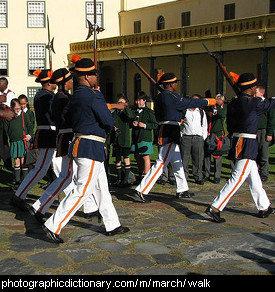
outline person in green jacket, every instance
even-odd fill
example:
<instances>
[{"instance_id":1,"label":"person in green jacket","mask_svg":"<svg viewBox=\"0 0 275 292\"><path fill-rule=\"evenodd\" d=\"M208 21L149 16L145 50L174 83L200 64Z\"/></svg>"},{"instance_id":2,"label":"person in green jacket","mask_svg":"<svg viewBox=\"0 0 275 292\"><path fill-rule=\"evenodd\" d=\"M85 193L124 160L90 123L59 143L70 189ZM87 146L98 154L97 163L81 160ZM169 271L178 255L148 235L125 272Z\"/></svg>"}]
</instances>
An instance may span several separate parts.
<instances>
[{"instance_id":1,"label":"person in green jacket","mask_svg":"<svg viewBox=\"0 0 275 292\"><path fill-rule=\"evenodd\" d=\"M138 184L146 174L151 168L151 164L150 155L154 154L153 143L153 130L158 129L158 123L156 119L154 111L146 106L147 96L145 92L141 91L140 90L135 101L136 106L135 111L135 118L132 124L132 142L131 151L134 155L138 166L139 176L137 180Z\"/></svg>"},{"instance_id":2,"label":"person in green jacket","mask_svg":"<svg viewBox=\"0 0 275 292\"><path fill-rule=\"evenodd\" d=\"M224 133L224 123L226 115L226 110L224 106L225 98L225 96L221 94L217 94L215 98L223 101L222 105L217 105L209 107L206 111L206 113L208 121L208 136L212 133L216 134L219 138L220 137L225 134ZM210 154L209 153L205 153L204 164L204 181L209 181L210 179L211 157L213 156L214 170L214 176L213 183L216 184L220 183L221 172L222 166L222 156L214 156Z\"/></svg>"},{"instance_id":3,"label":"person in green jacket","mask_svg":"<svg viewBox=\"0 0 275 292\"><path fill-rule=\"evenodd\" d=\"M10 154L14 161L14 167L15 183L14 188L16 189L19 185L21 181L21 171L24 179L28 173L28 168L24 166L24 158L26 153L26 149L29 145L29 142L32 138L33 134L33 130L32 125L28 117L24 113L21 109L19 99L15 98L11 100L11 110L17 114L17 118L13 120L9 121L4 121L4 129L6 132L9 139L10 145Z\"/></svg>"},{"instance_id":4,"label":"person in green jacket","mask_svg":"<svg viewBox=\"0 0 275 292\"><path fill-rule=\"evenodd\" d=\"M117 103L123 103L127 105L124 110L117 109L113 112L114 120L114 129L111 136L111 142L113 145L113 157L115 157L116 169L117 175L117 179L114 184L119 187L123 187L129 185L130 181L129 177L131 169L130 156L131 139L130 132L130 122L134 119L135 115L134 111L132 111L128 105L128 100L126 96L121 93L118 97ZM124 161L124 177L122 174L122 157Z\"/></svg>"},{"instance_id":5,"label":"person in green jacket","mask_svg":"<svg viewBox=\"0 0 275 292\"><path fill-rule=\"evenodd\" d=\"M263 182L267 181L269 174L269 143L274 139L273 134L274 136L275 124L275 111L274 109L270 111L261 115L260 120L260 121L257 133L258 147L258 152L257 161L259 172L261 179ZM261 85L259 85L256 90L256 97L260 98L265 99L264 94L265 96L265 87Z\"/></svg>"}]
</instances>

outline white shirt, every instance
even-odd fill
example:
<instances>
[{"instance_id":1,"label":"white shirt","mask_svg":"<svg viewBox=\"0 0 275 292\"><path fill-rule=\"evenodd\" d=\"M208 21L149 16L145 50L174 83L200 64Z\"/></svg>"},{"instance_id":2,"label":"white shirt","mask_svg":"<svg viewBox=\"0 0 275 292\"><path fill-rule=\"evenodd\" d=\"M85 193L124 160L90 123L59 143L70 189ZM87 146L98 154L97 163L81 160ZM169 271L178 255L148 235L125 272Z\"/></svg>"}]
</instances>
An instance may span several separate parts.
<instances>
[{"instance_id":1,"label":"white shirt","mask_svg":"<svg viewBox=\"0 0 275 292\"><path fill-rule=\"evenodd\" d=\"M202 136L204 140L206 139L208 134L207 131L208 125L206 115L204 110L203 109L203 114L202 125L201 122L201 115L199 107L194 109L187 109L183 125L184 126L182 132L183 135L195 135Z\"/></svg>"},{"instance_id":2,"label":"white shirt","mask_svg":"<svg viewBox=\"0 0 275 292\"><path fill-rule=\"evenodd\" d=\"M3 102L3 104L8 105L6 106L10 107L10 103L13 98L15 98L15 93L11 91L10 92L8 88L7 88L2 92L0 92L0 95L7 94L6 97L6 102Z\"/></svg>"}]
</instances>

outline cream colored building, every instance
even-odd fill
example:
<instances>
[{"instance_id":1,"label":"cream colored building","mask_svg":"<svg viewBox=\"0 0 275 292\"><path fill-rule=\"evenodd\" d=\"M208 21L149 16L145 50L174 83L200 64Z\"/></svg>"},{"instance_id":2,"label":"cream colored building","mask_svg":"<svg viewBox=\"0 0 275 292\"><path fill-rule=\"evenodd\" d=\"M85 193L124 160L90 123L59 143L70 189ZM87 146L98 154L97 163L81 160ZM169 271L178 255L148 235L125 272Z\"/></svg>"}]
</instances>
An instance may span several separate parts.
<instances>
[{"instance_id":1,"label":"cream colored building","mask_svg":"<svg viewBox=\"0 0 275 292\"><path fill-rule=\"evenodd\" d=\"M10 89L14 91L17 97L21 92L32 98L40 84L34 82L35 78L30 74L36 67L49 68L49 52L46 47L48 43L48 33L47 16L49 17L50 39L54 38L53 42L55 53L52 53L52 57L53 69L68 66L67 55L70 50L70 42L84 41L88 35L87 18L93 22L93 0L89 1L81 0L52 0L38 1L16 0L9 0L5 1L0 1L0 75L7 77ZM103 25L105 30L99 34L105 38L119 35L119 24L120 0L97 1L98 23ZM108 5L104 4L108 1Z\"/></svg>"},{"instance_id":2,"label":"cream colored building","mask_svg":"<svg viewBox=\"0 0 275 292\"><path fill-rule=\"evenodd\" d=\"M93 24L93 10L94 0L49 0L39 1L17 0L8 0L4 1L0 1L0 76L4 76L8 79L10 89L14 91L18 97L21 93L28 95L32 99L37 89L40 88L40 84L34 82L35 79L31 73L36 67L49 68L49 52L46 47L48 43L48 31L47 16L49 17L50 39L54 38L53 42L55 53L52 53L52 62L54 70L58 68L68 66L68 62L67 55L70 51L70 43L74 42L85 41L88 34L87 17ZM97 24L103 27L104 31L99 34L97 38L108 38L120 35L119 12L124 9L131 9L146 6L146 1L142 0L135 1L107 0L97 0ZM159 1L152 0L151 4L161 3L166 1Z\"/></svg>"},{"instance_id":3,"label":"cream colored building","mask_svg":"<svg viewBox=\"0 0 275 292\"><path fill-rule=\"evenodd\" d=\"M136 60L152 77L157 78L157 73L163 72L174 72L181 80L179 91L185 95L196 93L203 95L206 89L210 88L213 95L217 93L224 93L230 100L235 94L223 76L214 61L205 51L202 42L221 59L228 69L237 73L252 72L267 86L269 96L275 95L275 85L272 81L275 68L275 33L275 4L273 0L218 0L178 0L160 4L151 3L145 7L140 6L136 8L124 5L124 9L119 13L120 35L116 37L106 38L100 38L97 42L101 89L108 99L112 100L118 93L125 92L132 101L138 90L143 90L153 98L157 94L153 86L134 64L118 53L119 50L124 50L128 55ZM71 54L76 53L93 58L93 40L85 42L71 43L69 59ZM124 1L128 4L136 1Z\"/></svg>"},{"instance_id":4,"label":"cream colored building","mask_svg":"<svg viewBox=\"0 0 275 292\"><path fill-rule=\"evenodd\" d=\"M152 97L156 94L152 85L133 63L126 60L118 51L123 49L128 55L132 57L149 73L156 79L159 71L173 71L181 80L179 91L188 95L195 92L203 94L204 90L209 87L213 93L220 90L232 97L233 92L216 69L215 61L207 55L201 44L202 40L213 51L220 54L229 70L237 72L250 71L265 79L270 94L275 94L275 86L270 78L274 75L274 53L275 39L274 35L275 21L273 0L150 0L97 0L97 24L105 29L97 35L98 58L100 71L100 84L103 92L110 101L114 100L116 95L124 90L132 101L135 94L140 88ZM86 42L88 33L87 18L93 23L93 10L94 0L47 0L41 1L7 0L0 2L0 76L6 76L9 81L9 87L18 95L23 93L32 99L35 93L40 87L31 73L38 67L49 68L48 33L47 15L49 17L50 39L54 38L54 51L52 58L53 69L72 65L69 62L71 54L76 53L93 58L93 36Z\"/></svg>"}]
</instances>

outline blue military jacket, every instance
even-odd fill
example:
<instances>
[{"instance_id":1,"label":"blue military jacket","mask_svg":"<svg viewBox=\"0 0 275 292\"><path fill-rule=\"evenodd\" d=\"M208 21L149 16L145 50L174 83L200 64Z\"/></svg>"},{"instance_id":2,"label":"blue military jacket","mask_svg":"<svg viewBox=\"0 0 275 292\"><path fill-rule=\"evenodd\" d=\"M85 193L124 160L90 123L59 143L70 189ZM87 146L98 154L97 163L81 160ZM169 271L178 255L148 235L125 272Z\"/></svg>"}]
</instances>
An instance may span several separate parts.
<instances>
[{"instance_id":1,"label":"blue military jacket","mask_svg":"<svg viewBox=\"0 0 275 292\"><path fill-rule=\"evenodd\" d=\"M180 134L180 124L182 119L183 111L188 108L204 107L208 106L208 102L206 99L202 99L184 98L177 93L166 90L159 94L156 100L155 105L155 113L157 121L160 125L158 131L158 142L159 146L170 143L180 144L181 137Z\"/></svg>"},{"instance_id":2,"label":"blue military jacket","mask_svg":"<svg viewBox=\"0 0 275 292\"><path fill-rule=\"evenodd\" d=\"M103 138L106 138L108 132L110 132L114 125L114 119L106 104L105 99L101 92L90 89L90 87L81 84L75 91L70 102L69 109L72 119L72 126L74 134L78 133L86 135L92 135ZM102 142L84 138L76 138L76 136L70 146L69 155L72 157L87 158L101 162L105 160L104 143Z\"/></svg>"},{"instance_id":3,"label":"blue military jacket","mask_svg":"<svg viewBox=\"0 0 275 292\"><path fill-rule=\"evenodd\" d=\"M69 111L69 104L71 97L68 91L64 92L60 89L55 95L53 100L52 107L52 114L54 122L56 125L58 135L57 136L57 152L56 156L64 156L68 155L69 143L73 140L72 123L71 117Z\"/></svg>"},{"instance_id":4,"label":"blue military jacket","mask_svg":"<svg viewBox=\"0 0 275 292\"><path fill-rule=\"evenodd\" d=\"M45 89L41 89L43 90L38 91L34 98L34 107L37 126L42 126L47 127L50 129L38 129L35 134L35 147L40 148L56 148L56 131L51 129L50 128L54 129L55 125L52 116L51 106L54 98L54 93Z\"/></svg>"},{"instance_id":5,"label":"blue military jacket","mask_svg":"<svg viewBox=\"0 0 275 292\"><path fill-rule=\"evenodd\" d=\"M236 134L249 134L256 135L258 128L261 114L265 113L275 107L275 98L269 99L263 99L247 95L243 93L239 97L232 100L229 104L227 110L227 127L229 134L232 138L232 146L229 155L230 159L250 159L254 160L257 158L258 150L258 143L256 138L236 137Z\"/></svg>"}]
</instances>

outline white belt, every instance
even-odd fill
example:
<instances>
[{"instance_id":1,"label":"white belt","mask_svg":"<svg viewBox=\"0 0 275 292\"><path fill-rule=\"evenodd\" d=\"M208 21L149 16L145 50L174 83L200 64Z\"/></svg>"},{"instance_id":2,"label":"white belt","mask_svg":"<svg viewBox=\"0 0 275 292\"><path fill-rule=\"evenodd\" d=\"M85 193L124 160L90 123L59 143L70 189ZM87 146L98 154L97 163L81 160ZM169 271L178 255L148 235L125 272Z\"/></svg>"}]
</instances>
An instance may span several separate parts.
<instances>
[{"instance_id":1,"label":"white belt","mask_svg":"<svg viewBox=\"0 0 275 292\"><path fill-rule=\"evenodd\" d=\"M88 135L80 133L75 133L75 137L80 138L88 139L100 142L105 143L106 139L102 137L94 135Z\"/></svg>"},{"instance_id":2,"label":"white belt","mask_svg":"<svg viewBox=\"0 0 275 292\"><path fill-rule=\"evenodd\" d=\"M61 134L68 133L72 133L73 132L72 128L68 128L66 129L59 129L59 132L57 133Z\"/></svg>"},{"instance_id":3,"label":"white belt","mask_svg":"<svg viewBox=\"0 0 275 292\"><path fill-rule=\"evenodd\" d=\"M56 130L56 126L46 125L40 125L36 127L38 128L36 129L41 130L51 130L55 131Z\"/></svg>"},{"instance_id":4,"label":"white belt","mask_svg":"<svg viewBox=\"0 0 275 292\"><path fill-rule=\"evenodd\" d=\"M158 123L160 124L158 125L175 125L180 126L180 122L172 121L162 121Z\"/></svg>"},{"instance_id":5,"label":"white belt","mask_svg":"<svg viewBox=\"0 0 275 292\"><path fill-rule=\"evenodd\" d=\"M256 139L257 137L257 135L256 134L242 133L233 133L233 137L240 137L245 138Z\"/></svg>"}]
</instances>

